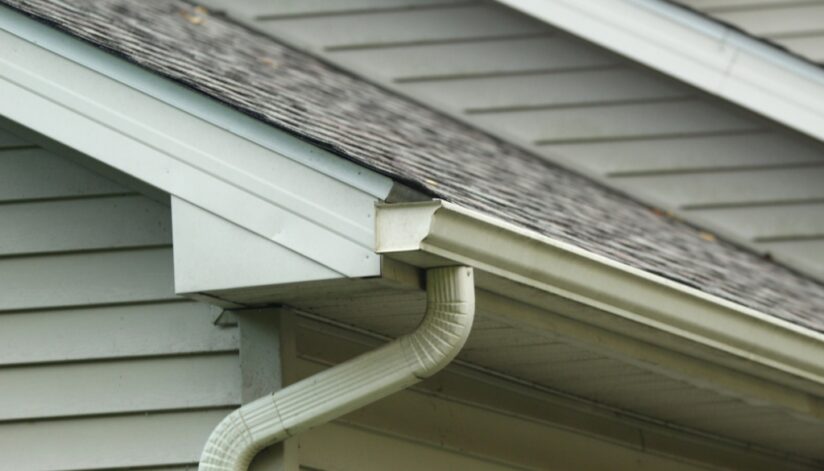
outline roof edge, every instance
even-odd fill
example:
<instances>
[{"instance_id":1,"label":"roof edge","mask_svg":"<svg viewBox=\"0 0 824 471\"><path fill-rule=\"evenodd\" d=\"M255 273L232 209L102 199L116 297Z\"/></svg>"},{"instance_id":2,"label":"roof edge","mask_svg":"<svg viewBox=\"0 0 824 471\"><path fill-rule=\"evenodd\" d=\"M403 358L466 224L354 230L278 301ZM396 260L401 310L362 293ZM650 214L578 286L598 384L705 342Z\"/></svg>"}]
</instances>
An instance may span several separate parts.
<instances>
[{"instance_id":1,"label":"roof edge","mask_svg":"<svg viewBox=\"0 0 824 471\"><path fill-rule=\"evenodd\" d=\"M294 133L283 130L244 113L185 85L147 69L111 51L101 48L45 22L11 6L0 3L0 30L8 33L47 51L91 70L246 140L381 199L385 198L395 184L391 179L302 139Z\"/></svg>"},{"instance_id":2,"label":"roof edge","mask_svg":"<svg viewBox=\"0 0 824 471\"><path fill-rule=\"evenodd\" d=\"M687 83L820 140L824 140L824 69L810 62L707 17L665 1L655 0L620 0L605 2L581 2L573 0L496 0L501 3ZM816 96L823 99L810 99Z\"/></svg>"},{"instance_id":3,"label":"roof edge","mask_svg":"<svg viewBox=\"0 0 824 471\"><path fill-rule=\"evenodd\" d=\"M652 330L659 343L653 348L700 354L704 361L723 362L726 368L804 393L792 399L794 411L824 420L824 365L815 359L824 357L824 334L736 304L698 290L563 243L448 202L435 201L426 203L384 204L378 206L376 220L377 252L416 265L432 266L448 262L466 264L497 277L590 307L607 314L616 330L625 334L628 330L616 326L628 323L637 327L628 331ZM515 290L507 291L507 297L519 303L535 305L537 297L533 294L522 296ZM548 310L576 318L576 313L564 313L556 306L544 306ZM591 323L590 317L578 315L576 320ZM776 394L770 393L764 399L771 402ZM651 342L649 337L640 340Z\"/></svg>"},{"instance_id":4,"label":"roof edge","mask_svg":"<svg viewBox=\"0 0 824 471\"><path fill-rule=\"evenodd\" d=\"M394 189L395 181L246 115L225 104L30 17L0 3L0 115L35 134L128 175L160 191L182 199L273 243L306 257L345 277L373 276L379 272L380 259L374 254L371 212L374 201L383 199ZM328 192L301 192L306 187L329 188ZM342 212L343 207L360 209Z\"/></svg>"}]
</instances>

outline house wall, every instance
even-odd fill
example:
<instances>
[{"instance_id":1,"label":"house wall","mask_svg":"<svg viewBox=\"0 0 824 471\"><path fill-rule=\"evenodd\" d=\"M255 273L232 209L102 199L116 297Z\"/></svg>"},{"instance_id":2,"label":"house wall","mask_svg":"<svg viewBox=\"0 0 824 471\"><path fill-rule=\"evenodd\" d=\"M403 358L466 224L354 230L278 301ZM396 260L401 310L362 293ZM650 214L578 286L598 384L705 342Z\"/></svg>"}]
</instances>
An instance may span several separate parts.
<instances>
[{"instance_id":1,"label":"house wall","mask_svg":"<svg viewBox=\"0 0 824 471\"><path fill-rule=\"evenodd\" d=\"M120 469L136 467L170 470L193 468L208 434L225 413L241 403L237 328L212 325L216 314L207 305L188 301L174 294L169 202L144 196L128 186L96 173L75 160L46 150L0 129L0 468L17 470Z\"/></svg>"},{"instance_id":2,"label":"house wall","mask_svg":"<svg viewBox=\"0 0 824 471\"><path fill-rule=\"evenodd\" d=\"M333 2L280 2L207 0L207 4L224 10L257 29L309 51L380 84L439 109L455 117L640 198L656 206L820 277L824 277L824 172L824 146L815 142L589 43L491 1L425 0L344 0ZM806 6L797 10L817 10L821 6Z\"/></svg>"}]
</instances>

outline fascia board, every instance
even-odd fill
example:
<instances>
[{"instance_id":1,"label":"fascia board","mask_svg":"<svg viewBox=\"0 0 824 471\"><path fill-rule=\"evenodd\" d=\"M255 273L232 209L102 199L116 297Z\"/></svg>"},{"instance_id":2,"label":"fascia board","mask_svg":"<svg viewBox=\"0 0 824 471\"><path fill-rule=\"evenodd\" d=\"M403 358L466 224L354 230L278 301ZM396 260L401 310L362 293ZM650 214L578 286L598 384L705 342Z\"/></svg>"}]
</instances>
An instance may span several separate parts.
<instances>
[{"instance_id":1,"label":"fascia board","mask_svg":"<svg viewBox=\"0 0 824 471\"><path fill-rule=\"evenodd\" d=\"M501 3L685 82L813 137L824 140L824 69L704 16L661 0L496 0Z\"/></svg>"},{"instance_id":2,"label":"fascia board","mask_svg":"<svg viewBox=\"0 0 824 471\"><path fill-rule=\"evenodd\" d=\"M379 205L376 220L377 252L414 265L425 266L457 263L469 265L506 283L528 287L530 291L506 288L507 297L523 306L541 304L540 297L534 292L546 293L607 314L608 321L589 330L609 329L622 332L655 332L655 336L645 336L630 347L637 356L647 343L663 364L667 362L661 348L693 354L757 378L765 379L803 393L787 400L793 410L824 419L824 363L824 335L660 277L447 202L435 202ZM578 331L593 320L589 316L573 312L557 312L578 321ZM710 371L688 365L679 353L677 362L681 371ZM548 311L558 311L558 305L540 306ZM626 329L627 323L638 328ZM758 386L760 394L767 390ZM770 390L769 398L777 395Z\"/></svg>"},{"instance_id":3,"label":"fascia board","mask_svg":"<svg viewBox=\"0 0 824 471\"><path fill-rule=\"evenodd\" d=\"M393 185L392 180L313 146L289 134L240 113L227 106L5 7L0 5L0 115L112 167L219 216L277 244L307 256L343 276L373 276L379 272L379 258L374 254L372 210L375 201L387 197Z\"/></svg>"}]
</instances>

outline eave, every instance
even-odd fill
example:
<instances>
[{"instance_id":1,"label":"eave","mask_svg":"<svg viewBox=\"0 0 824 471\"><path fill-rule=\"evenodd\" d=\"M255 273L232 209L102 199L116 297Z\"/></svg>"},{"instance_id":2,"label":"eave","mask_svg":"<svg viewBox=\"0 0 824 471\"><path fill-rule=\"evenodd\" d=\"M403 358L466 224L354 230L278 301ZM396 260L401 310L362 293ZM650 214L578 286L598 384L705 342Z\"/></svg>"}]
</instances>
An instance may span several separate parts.
<instances>
[{"instance_id":1,"label":"eave","mask_svg":"<svg viewBox=\"0 0 824 471\"><path fill-rule=\"evenodd\" d=\"M224 157L251 159L252 164L285 157L318 172L313 178L329 177L371 197L357 200L362 204L377 199L383 199L392 183L383 177L365 172L362 181L359 167L349 166L355 173L318 168L313 158L316 149L175 85L80 42L61 50L65 35L40 31L30 36L6 22L7 64L15 65L14 53L27 58L26 71L14 66L1 73L10 96L8 115L40 132L162 189L179 201L210 213L213 221L226 220L261 239L322 261L342 275L353 277L375 276L375 262L356 264L359 259L375 261L371 227L354 225L336 218L344 203L327 207L303 192L284 192L280 185L295 184L279 174L263 174L249 170L241 172L225 167ZM481 304L500 306L511 322L533 329L553 330L604 351L617 352L635 362L700 383L708 383L751 400L774 403L801 415L821 418L820 369L803 358L817 358L820 339L814 335L810 345L793 337L780 345L789 345L788 354L767 346L767 352L746 350L758 345L716 329L706 333L709 323L674 315L700 313L700 318L717 314L709 301L654 278L644 283L644 274L508 226L501 229L496 221L436 202L419 206L428 220L409 219L406 231L399 232L397 241L379 232L379 244L392 248L392 241L401 242L390 255L422 267L464 260L480 269ZM770 344L769 326L730 315L723 318L732 329L751 329ZM162 111L141 122L116 110L126 102L130 113L149 108ZM676 303L672 313L649 300ZM67 121L81 127L82 132L73 134L65 129ZM333 164L341 159L321 153L320 161ZM304 238L310 229L329 239ZM636 296L629 297L618 288L635 289ZM94 60L74 54L74 45ZM293 152L282 143L291 143L304 152ZM332 242L354 250L336 251ZM118 76L117 67L124 67L128 72ZM452 226L467 226L453 234ZM106 89L107 93L99 97L94 91ZM75 79L59 83L54 77ZM255 135L250 128L268 131ZM200 106L219 113L204 113ZM510 267L503 259L516 261ZM800 338L809 333L800 328Z\"/></svg>"},{"instance_id":2,"label":"eave","mask_svg":"<svg viewBox=\"0 0 824 471\"><path fill-rule=\"evenodd\" d=\"M530 329L553 330L602 350L608 350L631 361L695 384L724 390L751 402L773 404L799 415L824 419L824 367L818 359L824 358L824 335L816 332L574 247L449 203L439 202L383 205L377 208L377 252L421 268L458 263L477 268L477 286L487 292L478 295L479 302L499 305L510 321Z\"/></svg>"},{"instance_id":3,"label":"eave","mask_svg":"<svg viewBox=\"0 0 824 471\"><path fill-rule=\"evenodd\" d=\"M824 69L818 66L707 17L662 0L628 0L589 2L577 2L572 0L498 0L504 4L687 83L818 139L824 139Z\"/></svg>"},{"instance_id":4,"label":"eave","mask_svg":"<svg viewBox=\"0 0 824 471\"><path fill-rule=\"evenodd\" d=\"M380 261L373 251L372 209L375 201L387 198L394 185L392 180L341 158L242 113L229 106L8 8L0 7L0 115L44 146L63 153L72 152L129 175L178 203L173 206L176 254L176 292L189 294L221 288L233 288L223 281L239 270L258 275L257 284L269 284L379 275ZM221 244L233 240L232 254L249 253L254 245L260 255L245 266L215 264L214 232L207 238L200 229L207 223L213 228L223 225ZM293 270L270 270L274 260L280 266L288 261ZM209 258L197 251L212 243ZM209 274L223 274L223 280Z\"/></svg>"}]
</instances>

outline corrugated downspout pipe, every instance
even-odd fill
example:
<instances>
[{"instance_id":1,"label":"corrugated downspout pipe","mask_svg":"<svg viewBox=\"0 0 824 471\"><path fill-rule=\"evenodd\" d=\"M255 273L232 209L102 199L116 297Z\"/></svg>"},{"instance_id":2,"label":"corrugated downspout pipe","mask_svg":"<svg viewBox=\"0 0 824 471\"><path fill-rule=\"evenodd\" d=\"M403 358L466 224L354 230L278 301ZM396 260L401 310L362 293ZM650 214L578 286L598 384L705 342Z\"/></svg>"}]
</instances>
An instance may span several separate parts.
<instances>
[{"instance_id":1,"label":"corrugated downspout pipe","mask_svg":"<svg viewBox=\"0 0 824 471\"><path fill-rule=\"evenodd\" d=\"M245 405L227 416L212 432L201 455L199 471L245 471L257 453L264 448L312 427L320 425L412 385L434 374L448 364L462 348L470 332L474 316L474 284L472 268L463 267L448 267L427 270L427 306L425 316L416 330L381 347Z\"/></svg>"}]
</instances>

